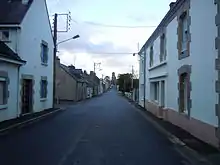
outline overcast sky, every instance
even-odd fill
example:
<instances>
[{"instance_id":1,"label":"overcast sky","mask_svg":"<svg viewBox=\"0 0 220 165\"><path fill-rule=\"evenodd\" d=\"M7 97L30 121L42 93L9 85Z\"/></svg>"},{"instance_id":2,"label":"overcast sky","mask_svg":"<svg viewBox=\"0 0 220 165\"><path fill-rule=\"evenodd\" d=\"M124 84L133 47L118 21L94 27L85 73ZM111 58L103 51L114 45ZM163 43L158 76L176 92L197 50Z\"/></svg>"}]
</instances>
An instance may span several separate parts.
<instances>
[{"instance_id":1,"label":"overcast sky","mask_svg":"<svg viewBox=\"0 0 220 165\"><path fill-rule=\"evenodd\" d=\"M81 36L79 39L70 41L59 45L59 51L58 55L63 63L67 65L74 64L77 68L81 68L88 71L93 70L93 62L101 62L101 71L97 71L97 76L105 75L103 76L109 75L110 76L112 72L120 73L131 72L131 66L134 65L137 72L138 68L138 58L128 53L138 52L138 42L141 48L151 34L169 9L169 3L173 0L96 0L47 0L47 2L51 18L54 13L68 13L70 10L72 19L71 24L71 30L67 33L58 33L58 41L71 37L77 34ZM65 18L60 16L59 19L59 30L63 30L65 26ZM129 26L133 28L112 27L100 26L98 24L122 26Z\"/></svg>"}]
</instances>

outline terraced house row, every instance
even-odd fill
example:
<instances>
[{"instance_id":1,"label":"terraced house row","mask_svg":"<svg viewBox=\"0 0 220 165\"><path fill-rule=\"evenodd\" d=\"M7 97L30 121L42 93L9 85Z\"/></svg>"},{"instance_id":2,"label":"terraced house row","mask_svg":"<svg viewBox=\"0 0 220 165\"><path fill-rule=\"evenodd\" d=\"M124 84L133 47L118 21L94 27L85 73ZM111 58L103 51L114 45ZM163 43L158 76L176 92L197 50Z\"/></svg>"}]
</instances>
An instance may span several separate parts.
<instances>
[{"instance_id":1,"label":"terraced house row","mask_svg":"<svg viewBox=\"0 0 220 165\"><path fill-rule=\"evenodd\" d=\"M0 3L0 122L7 120L13 119L18 117L52 108L54 101L64 100L79 101L100 94L106 87L106 89L111 85L105 80L105 88L103 81L98 78L94 73L91 77L87 73L83 73L81 69L76 69L72 66L68 67L62 64L57 59L56 66L56 81L54 81L54 40L50 23L46 2L46 0L1 0ZM72 77L67 77L66 74ZM54 90L54 84L56 85ZM56 95L56 100L54 98Z\"/></svg>"},{"instance_id":2,"label":"terraced house row","mask_svg":"<svg viewBox=\"0 0 220 165\"><path fill-rule=\"evenodd\" d=\"M196 137L216 147L220 146L220 0L178 0L175 2L170 3L170 9L150 37L146 42L139 53L140 57L140 83L139 104L154 114L158 117L170 122L186 130Z\"/></svg>"}]
</instances>

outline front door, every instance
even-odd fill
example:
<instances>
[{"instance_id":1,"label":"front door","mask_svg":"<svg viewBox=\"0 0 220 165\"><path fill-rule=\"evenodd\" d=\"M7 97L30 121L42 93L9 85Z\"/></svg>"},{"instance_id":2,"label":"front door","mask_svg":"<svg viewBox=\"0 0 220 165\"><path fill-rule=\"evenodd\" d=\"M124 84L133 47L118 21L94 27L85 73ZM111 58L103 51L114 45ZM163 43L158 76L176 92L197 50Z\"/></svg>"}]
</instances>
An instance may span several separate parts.
<instances>
[{"instance_id":1,"label":"front door","mask_svg":"<svg viewBox=\"0 0 220 165\"><path fill-rule=\"evenodd\" d=\"M23 79L22 88L22 111L21 109L22 114L26 114L32 112L33 94L33 81L30 79Z\"/></svg>"}]
</instances>

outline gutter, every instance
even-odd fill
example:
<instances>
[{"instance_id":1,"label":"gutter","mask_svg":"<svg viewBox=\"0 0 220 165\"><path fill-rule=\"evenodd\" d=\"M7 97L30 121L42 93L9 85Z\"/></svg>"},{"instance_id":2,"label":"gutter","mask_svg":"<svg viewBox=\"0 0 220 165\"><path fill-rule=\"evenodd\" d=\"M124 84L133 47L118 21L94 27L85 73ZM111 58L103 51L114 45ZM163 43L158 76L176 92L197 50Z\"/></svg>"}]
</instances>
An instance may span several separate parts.
<instances>
[{"instance_id":1,"label":"gutter","mask_svg":"<svg viewBox=\"0 0 220 165\"><path fill-rule=\"evenodd\" d=\"M0 27L7 28L19 28L20 29L22 27L18 24L0 24Z\"/></svg>"},{"instance_id":2,"label":"gutter","mask_svg":"<svg viewBox=\"0 0 220 165\"><path fill-rule=\"evenodd\" d=\"M144 110L146 110L145 102L146 96L146 49L144 49ZM144 48L145 48L145 47L144 46Z\"/></svg>"},{"instance_id":3,"label":"gutter","mask_svg":"<svg viewBox=\"0 0 220 165\"><path fill-rule=\"evenodd\" d=\"M22 60L21 61L19 60L20 61L16 60L10 59L0 57L0 61L2 61L15 64L19 65L23 65L27 62Z\"/></svg>"}]
</instances>

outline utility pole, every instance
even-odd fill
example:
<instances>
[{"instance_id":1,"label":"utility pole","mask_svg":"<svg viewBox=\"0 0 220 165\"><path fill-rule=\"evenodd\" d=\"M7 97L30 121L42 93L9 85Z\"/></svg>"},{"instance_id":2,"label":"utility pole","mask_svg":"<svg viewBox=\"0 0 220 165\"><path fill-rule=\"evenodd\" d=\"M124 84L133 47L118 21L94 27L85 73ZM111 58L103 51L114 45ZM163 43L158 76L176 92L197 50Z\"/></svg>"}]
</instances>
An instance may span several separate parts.
<instances>
[{"instance_id":1,"label":"utility pole","mask_svg":"<svg viewBox=\"0 0 220 165\"><path fill-rule=\"evenodd\" d=\"M55 94L56 84L56 61L57 45L57 22L58 14L56 13L54 17L54 23L53 27L54 25L53 35L54 45L53 60L53 108L55 108L55 102L56 98Z\"/></svg>"},{"instance_id":2,"label":"utility pole","mask_svg":"<svg viewBox=\"0 0 220 165\"><path fill-rule=\"evenodd\" d=\"M134 83L134 79L133 81L134 77L134 66L132 64L132 70L131 83L131 87L133 91Z\"/></svg>"},{"instance_id":3,"label":"utility pole","mask_svg":"<svg viewBox=\"0 0 220 165\"><path fill-rule=\"evenodd\" d=\"M100 67L101 63L95 63L94 61L94 73L96 72L96 68L98 65L100 70Z\"/></svg>"},{"instance_id":4,"label":"utility pole","mask_svg":"<svg viewBox=\"0 0 220 165\"><path fill-rule=\"evenodd\" d=\"M55 107L56 94L55 89L56 91L56 59L57 49L57 45L60 43L57 43L57 33L60 32L68 32L69 29L70 31L70 24L71 18L70 13L71 15L70 11L68 14L59 14L55 13L54 17L53 28L53 39L54 43L53 62L53 93L52 91L53 95L52 94L53 98L53 107ZM58 31L58 15L62 15L66 16L67 21L66 24L66 30L62 31Z\"/></svg>"}]
</instances>

